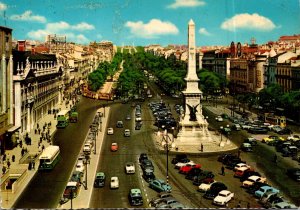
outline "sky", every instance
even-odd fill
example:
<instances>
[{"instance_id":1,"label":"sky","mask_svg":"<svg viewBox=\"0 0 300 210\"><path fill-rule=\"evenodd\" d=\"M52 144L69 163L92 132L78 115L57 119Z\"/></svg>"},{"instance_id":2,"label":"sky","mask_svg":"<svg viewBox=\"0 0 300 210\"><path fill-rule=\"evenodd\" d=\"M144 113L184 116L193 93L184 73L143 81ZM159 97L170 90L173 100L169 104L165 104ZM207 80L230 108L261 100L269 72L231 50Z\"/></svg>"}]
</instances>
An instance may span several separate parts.
<instances>
[{"instance_id":1,"label":"sky","mask_svg":"<svg viewBox=\"0 0 300 210\"><path fill-rule=\"evenodd\" d=\"M263 44L269 41L277 41L280 36L300 34L300 0L0 0L0 25L13 29L13 38L21 40L37 40L44 41L47 34L67 35L67 41L83 44L87 44L92 41L108 40L119 46L125 45L144 46L152 44L158 44L165 46L170 44L187 45L187 29L189 20L193 19L195 23L196 41L196 46L209 46L218 45L229 46L231 42L250 43L251 38L255 39L257 44Z\"/></svg>"}]
</instances>

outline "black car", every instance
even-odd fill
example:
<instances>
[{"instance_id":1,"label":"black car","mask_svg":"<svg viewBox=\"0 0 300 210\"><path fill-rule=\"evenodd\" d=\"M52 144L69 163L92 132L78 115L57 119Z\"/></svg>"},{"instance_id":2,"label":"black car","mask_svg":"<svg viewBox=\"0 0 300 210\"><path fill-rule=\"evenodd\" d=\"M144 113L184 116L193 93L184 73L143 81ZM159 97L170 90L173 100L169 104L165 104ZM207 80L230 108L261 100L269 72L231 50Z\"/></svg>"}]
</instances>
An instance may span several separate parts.
<instances>
[{"instance_id":1,"label":"black car","mask_svg":"<svg viewBox=\"0 0 300 210\"><path fill-rule=\"evenodd\" d=\"M297 154L298 148L296 146L290 145L292 146L288 146L282 149L281 154L282 152L282 156L287 157L291 156L291 157Z\"/></svg>"},{"instance_id":2,"label":"black car","mask_svg":"<svg viewBox=\"0 0 300 210\"><path fill-rule=\"evenodd\" d=\"M181 162L186 163L190 161L187 157L187 155L185 154L178 154L172 159L171 163L174 164L178 164L176 163Z\"/></svg>"},{"instance_id":3,"label":"black car","mask_svg":"<svg viewBox=\"0 0 300 210\"><path fill-rule=\"evenodd\" d=\"M288 134L292 134L293 133L290 129L286 128L282 128L284 129L278 131L277 133L281 135Z\"/></svg>"},{"instance_id":4,"label":"black car","mask_svg":"<svg viewBox=\"0 0 300 210\"><path fill-rule=\"evenodd\" d=\"M153 172L154 171L154 167L152 161L148 159L146 159L141 162L141 167L143 170L147 169L151 170L151 168Z\"/></svg>"},{"instance_id":5,"label":"black car","mask_svg":"<svg viewBox=\"0 0 300 210\"><path fill-rule=\"evenodd\" d=\"M230 153L225 153L227 154L223 154L218 157L218 161L223 163L223 165L226 161L235 157L237 157L237 156Z\"/></svg>"},{"instance_id":6,"label":"black car","mask_svg":"<svg viewBox=\"0 0 300 210\"><path fill-rule=\"evenodd\" d=\"M287 175L292 178L292 179L296 181L300 181L300 168L292 168L287 170Z\"/></svg>"},{"instance_id":7,"label":"black car","mask_svg":"<svg viewBox=\"0 0 300 210\"><path fill-rule=\"evenodd\" d=\"M232 158L234 159L229 159L223 164L226 165L226 168L233 170L236 165L236 164L241 163L246 163L246 162L237 157Z\"/></svg>"},{"instance_id":8,"label":"black car","mask_svg":"<svg viewBox=\"0 0 300 210\"><path fill-rule=\"evenodd\" d=\"M143 175L142 176L145 180L146 182L150 182L150 181L155 179L155 176L152 170L150 169L147 169L143 170Z\"/></svg>"},{"instance_id":9,"label":"black car","mask_svg":"<svg viewBox=\"0 0 300 210\"><path fill-rule=\"evenodd\" d=\"M249 133L256 134L267 134L268 133L268 129L260 127L252 127L248 129Z\"/></svg>"},{"instance_id":10,"label":"black car","mask_svg":"<svg viewBox=\"0 0 300 210\"><path fill-rule=\"evenodd\" d=\"M193 180L193 185L199 186L200 184L204 182L204 180L210 181L209 180L213 181L214 175L211 171L202 171L200 175L194 177Z\"/></svg>"},{"instance_id":11,"label":"black car","mask_svg":"<svg viewBox=\"0 0 300 210\"><path fill-rule=\"evenodd\" d=\"M241 178L240 176L240 181L242 182L246 180L251 176L255 176L253 175L261 177L261 174L259 172L251 170L248 170L244 172L242 176Z\"/></svg>"},{"instance_id":12,"label":"black car","mask_svg":"<svg viewBox=\"0 0 300 210\"><path fill-rule=\"evenodd\" d=\"M140 164L143 160L149 159L148 158L148 157L146 153L141 153L139 159Z\"/></svg>"},{"instance_id":13,"label":"black car","mask_svg":"<svg viewBox=\"0 0 300 210\"><path fill-rule=\"evenodd\" d=\"M227 190L227 186L223 183L219 182L214 182L216 183L213 183L208 191L206 191L204 195L203 196L203 197L208 199L212 199L216 197L220 191L225 190Z\"/></svg>"},{"instance_id":14,"label":"black car","mask_svg":"<svg viewBox=\"0 0 300 210\"><path fill-rule=\"evenodd\" d=\"M247 192L251 194L254 194L256 190L257 191L259 189L261 188L259 187L266 186L270 186L268 184L259 182L255 182L254 184L253 182L253 185L246 189L246 193Z\"/></svg>"},{"instance_id":15,"label":"black car","mask_svg":"<svg viewBox=\"0 0 300 210\"><path fill-rule=\"evenodd\" d=\"M135 130L140 130L142 126L142 123L140 122L136 122L135 126Z\"/></svg>"}]
</instances>

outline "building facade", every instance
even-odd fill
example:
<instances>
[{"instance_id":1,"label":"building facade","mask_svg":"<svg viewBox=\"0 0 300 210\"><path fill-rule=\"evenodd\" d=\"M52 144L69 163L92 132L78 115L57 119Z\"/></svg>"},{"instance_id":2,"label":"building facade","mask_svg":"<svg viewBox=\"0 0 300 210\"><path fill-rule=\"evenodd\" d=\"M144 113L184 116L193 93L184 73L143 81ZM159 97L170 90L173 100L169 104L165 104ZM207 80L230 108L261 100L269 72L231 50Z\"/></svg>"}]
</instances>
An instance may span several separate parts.
<instances>
[{"instance_id":1,"label":"building facade","mask_svg":"<svg viewBox=\"0 0 300 210\"><path fill-rule=\"evenodd\" d=\"M51 111L58 106L56 105L61 102L61 94L63 71L62 64L58 62L55 55L34 53L29 51L13 51L14 59L14 81L15 103L15 125L20 127L19 134L24 135L32 129L33 129L34 124L51 110Z\"/></svg>"},{"instance_id":2,"label":"building facade","mask_svg":"<svg viewBox=\"0 0 300 210\"><path fill-rule=\"evenodd\" d=\"M7 149L12 147L8 137L8 132L15 128L13 128L14 121L13 120L13 83L12 79L13 77L13 73L12 69L13 67L12 44L12 29L0 26L0 53L1 57L0 58L0 141L1 155Z\"/></svg>"}]
</instances>

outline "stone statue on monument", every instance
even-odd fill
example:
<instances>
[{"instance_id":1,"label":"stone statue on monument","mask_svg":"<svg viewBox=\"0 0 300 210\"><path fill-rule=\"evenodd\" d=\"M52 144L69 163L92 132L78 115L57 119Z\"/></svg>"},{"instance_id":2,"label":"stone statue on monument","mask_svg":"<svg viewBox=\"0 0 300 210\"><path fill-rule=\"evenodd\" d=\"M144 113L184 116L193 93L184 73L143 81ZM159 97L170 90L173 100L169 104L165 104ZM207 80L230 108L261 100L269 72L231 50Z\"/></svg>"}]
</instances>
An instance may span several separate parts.
<instances>
[{"instance_id":1,"label":"stone statue on monument","mask_svg":"<svg viewBox=\"0 0 300 210\"><path fill-rule=\"evenodd\" d=\"M195 106L190 106L192 105L187 104L188 107L190 112L190 121L197 121L196 113L197 111L197 107L199 104Z\"/></svg>"}]
</instances>

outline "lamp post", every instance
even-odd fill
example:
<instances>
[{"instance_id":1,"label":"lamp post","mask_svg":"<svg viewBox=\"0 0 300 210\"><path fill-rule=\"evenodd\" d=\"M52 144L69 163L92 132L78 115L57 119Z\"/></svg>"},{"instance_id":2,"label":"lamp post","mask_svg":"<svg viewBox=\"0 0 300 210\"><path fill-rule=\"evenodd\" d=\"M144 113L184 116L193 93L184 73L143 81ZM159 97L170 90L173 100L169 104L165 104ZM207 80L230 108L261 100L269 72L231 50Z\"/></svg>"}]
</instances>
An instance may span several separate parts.
<instances>
[{"instance_id":1,"label":"lamp post","mask_svg":"<svg viewBox=\"0 0 300 210\"><path fill-rule=\"evenodd\" d=\"M162 143L161 143L164 147L166 150L166 163L167 167L166 176L166 180L167 184L169 183L168 180L169 180L168 171L168 167L169 163L168 165L169 159L168 161L169 151L169 139L172 143L173 141L169 136L167 132L167 130L166 128L162 134ZM163 130L165 126L162 126Z\"/></svg>"},{"instance_id":2,"label":"lamp post","mask_svg":"<svg viewBox=\"0 0 300 210\"><path fill-rule=\"evenodd\" d=\"M85 160L84 158L83 162L85 166L85 173L86 171L85 178L85 185L84 186L86 191L88 189L87 184L87 179L88 171L86 170L88 170L87 166L89 158L89 155L85 155Z\"/></svg>"},{"instance_id":3,"label":"lamp post","mask_svg":"<svg viewBox=\"0 0 300 210\"><path fill-rule=\"evenodd\" d=\"M229 128L230 127L227 123L228 133L226 141L226 144L230 144L229 137L228 137L230 133Z\"/></svg>"},{"instance_id":4,"label":"lamp post","mask_svg":"<svg viewBox=\"0 0 300 210\"><path fill-rule=\"evenodd\" d=\"M220 146L222 146L222 134L223 126L220 126L220 139L221 137L220 142Z\"/></svg>"}]
</instances>

